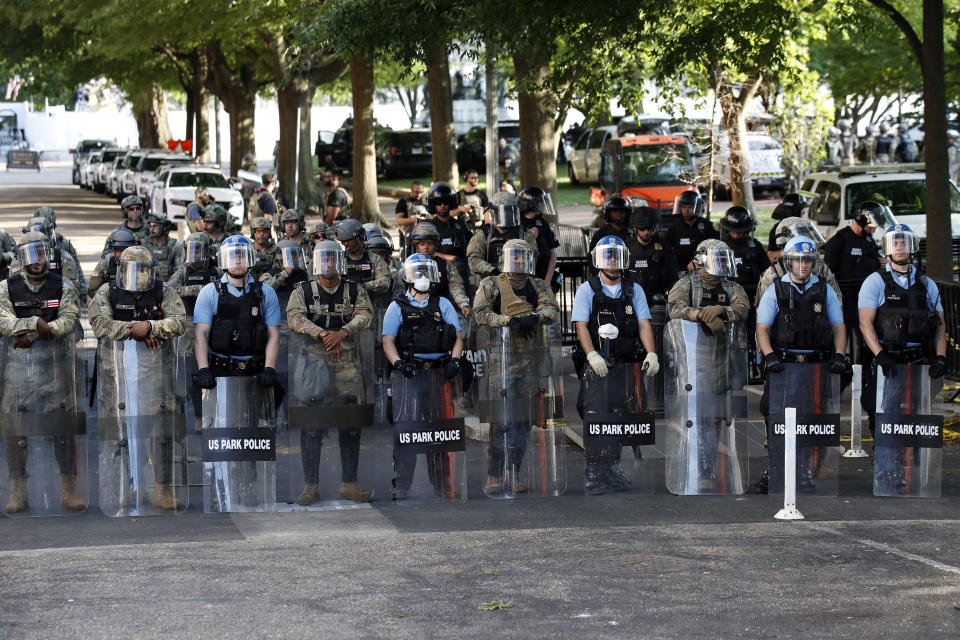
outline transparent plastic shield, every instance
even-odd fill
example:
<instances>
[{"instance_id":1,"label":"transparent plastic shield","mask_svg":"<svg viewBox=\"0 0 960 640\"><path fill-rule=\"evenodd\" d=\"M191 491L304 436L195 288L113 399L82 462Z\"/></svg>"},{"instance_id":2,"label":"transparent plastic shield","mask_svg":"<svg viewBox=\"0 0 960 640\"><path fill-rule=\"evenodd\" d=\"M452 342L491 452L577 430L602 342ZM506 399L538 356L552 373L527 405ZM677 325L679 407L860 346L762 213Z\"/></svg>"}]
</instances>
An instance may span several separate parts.
<instances>
[{"instance_id":1,"label":"transparent plastic shield","mask_svg":"<svg viewBox=\"0 0 960 640\"><path fill-rule=\"evenodd\" d=\"M374 420L376 424L384 424L389 421L388 408L389 376L389 364L382 347L382 337L383 317L392 299L388 293L370 295L373 311L373 316L369 332L373 335L374 345L374 399L375 411Z\"/></svg>"},{"instance_id":2,"label":"transparent plastic shield","mask_svg":"<svg viewBox=\"0 0 960 640\"><path fill-rule=\"evenodd\" d=\"M666 324L663 341L665 421L664 441L666 486L671 493L682 495L709 494L743 494L747 468L747 450L745 434L746 397L742 390L746 380L746 345L737 325L727 325L727 333L713 337L696 323L675 319Z\"/></svg>"},{"instance_id":3,"label":"transparent plastic shield","mask_svg":"<svg viewBox=\"0 0 960 640\"><path fill-rule=\"evenodd\" d=\"M341 508L357 503L358 491L372 492L376 467L375 454L370 427L374 422L373 337L370 331L361 331L340 343L336 359L318 340L304 334L292 334L289 345L288 412L288 428L278 432L278 483L279 499L295 508Z\"/></svg>"},{"instance_id":4,"label":"transparent plastic shield","mask_svg":"<svg viewBox=\"0 0 960 640\"><path fill-rule=\"evenodd\" d=\"M173 340L176 359L175 391L179 406L178 411L183 413L187 429L199 434L202 428L201 419L202 404L200 387L194 384L193 375L197 373L198 369L194 350L195 340L194 326L191 319L188 315L184 322L185 330L183 334Z\"/></svg>"},{"instance_id":5,"label":"transparent plastic shield","mask_svg":"<svg viewBox=\"0 0 960 640\"><path fill-rule=\"evenodd\" d=\"M150 349L142 342L101 340L99 347L99 366L97 396L99 452L99 500L101 512L109 516L132 516L180 513L187 507L186 443L183 413L177 410L175 354L172 341L163 342L159 349Z\"/></svg>"},{"instance_id":6,"label":"transparent plastic shield","mask_svg":"<svg viewBox=\"0 0 960 640\"><path fill-rule=\"evenodd\" d=\"M479 418L487 427L484 466L485 472L484 493L492 498L562 495L566 489L566 453L562 429L553 419L563 407L559 376L560 362L553 361L559 336L553 327L539 327L533 336L524 339L506 327L480 327L476 330L478 348L487 354L486 375L477 389Z\"/></svg>"},{"instance_id":7,"label":"transparent plastic shield","mask_svg":"<svg viewBox=\"0 0 960 640\"><path fill-rule=\"evenodd\" d=\"M202 441L204 512L276 512L276 438L273 389L259 386L255 376L218 377L216 387L202 391L203 436Z\"/></svg>"},{"instance_id":8,"label":"transparent plastic shield","mask_svg":"<svg viewBox=\"0 0 960 640\"><path fill-rule=\"evenodd\" d=\"M797 412L797 460L796 486L798 492L811 495L837 496L839 487L839 465L840 375L830 373L828 364L786 363L781 373L768 372L770 412L768 418L770 429L768 440L769 466L768 494L782 494L784 489L784 412L786 408L795 408Z\"/></svg>"},{"instance_id":9,"label":"transparent plastic shield","mask_svg":"<svg viewBox=\"0 0 960 640\"><path fill-rule=\"evenodd\" d=\"M585 367L581 382L583 411L583 440L585 461L584 490L590 495L627 491L652 494L654 488L654 476L651 461L642 455L641 447L655 444L658 438L654 415L647 407L647 379L642 370L642 363L610 364L606 376L599 377L590 366Z\"/></svg>"},{"instance_id":10,"label":"transparent plastic shield","mask_svg":"<svg viewBox=\"0 0 960 640\"><path fill-rule=\"evenodd\" d=\"M881 369L877 367L876 411L874 441L874 495L883 496L938 498L941 494L941 476L943 416L931 414L931 382L928 365L905 365L897 364L892 376L884 376Z\"/></svg>"},{"instance_id":11,"label":"transparent plastic shield","mask_svg":"<svg viewBox=\"0 0 960 640\"><path fill-rule=\"evenodd\" d=\"M458 401L461 385L459 376L452 381L445 381L441 368L416 369L413 377L407 378L397 371L391 373L393 420L393 500L398 503L449 502L463 502L467 500L466 437L462 414Z\"/></svg>"},{"instance_id":12,"label":"transparent plastic shield","mask_svg":"<svg viewBox=\"0 0 960 640\"><path fill-rule=\"evenodd\" d=\"M3 366L0 370L0 431L4 444L2 456L6 463L0 469L0 498L6 514L12 516L48 516L81 513L85 508L88 497L85 416L77 399L76 352L73 333L53 341L37 340L28 348L14 348L15 337L0 338L0 356Z\"/></svg>"}]
</instances>

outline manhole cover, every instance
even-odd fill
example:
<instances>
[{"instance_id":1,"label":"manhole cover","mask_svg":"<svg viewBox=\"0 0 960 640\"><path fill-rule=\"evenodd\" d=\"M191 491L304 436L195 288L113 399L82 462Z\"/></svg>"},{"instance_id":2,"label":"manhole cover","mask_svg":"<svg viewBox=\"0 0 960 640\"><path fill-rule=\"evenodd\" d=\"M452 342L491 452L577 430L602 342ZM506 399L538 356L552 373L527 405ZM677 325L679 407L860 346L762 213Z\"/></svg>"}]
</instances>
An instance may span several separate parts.
<instances>
[{"instance_id":1,"label":"manhole cover","mask_svg":"<svg viewBox=\"0 0 960 640\"><path fill-rule=\"evenodd\" d=\"M592 568L602 570L616 569L655 573L662 573L683 571L691 569L694 565L694 561L685 558L661 555L637 554L627 554L610 556L600 555L590 558L586 558L580 563L582 568Z\"/></svg>"}]
</instances>

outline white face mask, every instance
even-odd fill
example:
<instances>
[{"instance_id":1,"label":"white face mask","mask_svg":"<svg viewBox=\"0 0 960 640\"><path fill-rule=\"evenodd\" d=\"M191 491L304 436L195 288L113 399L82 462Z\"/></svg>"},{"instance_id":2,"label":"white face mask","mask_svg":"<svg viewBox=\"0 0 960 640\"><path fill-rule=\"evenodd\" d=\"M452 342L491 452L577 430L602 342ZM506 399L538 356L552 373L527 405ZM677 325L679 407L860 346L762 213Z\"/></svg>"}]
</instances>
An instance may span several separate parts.
<instances>
[{"instance_id":1,"label":"white face mask","mask_svg":"<svg viewBox=\"0 0 960 640\"><path fill-rule=\"evenodd\" d=\"M414 289L419 292L428 292L430 288L431 284L430 280L425 277L419 277L415 279L414 285Z\"/></svg>"}]
</instances>

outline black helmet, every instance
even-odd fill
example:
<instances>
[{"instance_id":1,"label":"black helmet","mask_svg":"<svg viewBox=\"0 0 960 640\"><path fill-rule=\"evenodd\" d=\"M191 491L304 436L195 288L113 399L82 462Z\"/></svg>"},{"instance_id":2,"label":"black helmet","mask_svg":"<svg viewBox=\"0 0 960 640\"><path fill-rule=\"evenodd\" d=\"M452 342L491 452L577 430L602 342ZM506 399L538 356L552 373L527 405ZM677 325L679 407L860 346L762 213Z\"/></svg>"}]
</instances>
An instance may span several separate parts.
<instances>
[{"instance_id":1,"label":"black helmet","mask_svg":"<svg viewBox=\"0 0 960 640\"><path fill-rule=\"evenodd\" d=\"M632 224L635 229L655 229L659 222L659 217L657 211L651 207L647 206L639 206L634 211L632 218Z\"/></svg>"},{"instance_id":2,"label":"black helmet","mask_svg":"<svg viewBox=\"0 0 960 640\"><path fill-rule=\"evenodd\" d=\"M614 211L621 211L625 212L625 216L619 224L629 224L631 215L633 211L633 207L628 199L621 195L615 194L610 197L603 203L602 212L603 220L608 223L613 222L611 214Z\"/></svg>"},{"instance_id":3,"label":"black helmet","mask_svg":"<svg viewBox=\"0 0 960 640\"><path fill-rule=\"evenodd\" d=\"M802 195L798 193L791 193L785 195L781 201L774 210L771 217L775 220L782 220L789 217L802 217L802 211L809 206L808 200Z\"/></svg>"},{"instance_id":4,"label":"black helmet","mask_svg":"<svg viewBox=\"0 0 960 640\"><path fill-rule=\"evenodd\" d=\"M361 223L355 219L349 218L337 223L334 227L334 232L337 240L342 243L356 239L362 247L366 239L366 232Z\"/></svg>"},{"instance_id":5,"label":"black helmet","mask_svg":"<svg viewBox=\"0 0 960 640\"><path fill-rule=\"evenodd\" d=\"M524 188L517 196L518 207L521 214L536 208L539 203L543 202L545 194L544 189L534 186Z\"/></svg>"},{"instance_id":6,"label":"black helmet","mask_svg":"<svg viewBox=\"0 0 960 640\"><path fill-rule=\"evenodd\" d=\"M882 226L882 221L886 219L884 206L875 201L864 201L864 202L854 205L851 212L851 216L856 223L861 227L865 228L869 226L877 227Z\"/></svg>"},{"instance_id":7,"label":"black helmet","mask_svg":"<svg viewBox=\"0 0 960 640\"><path fill-rule=\"evenodd\" d=\"M459 199L457 195L450 186L443 182L439 182L433 184L427 194L426 201L427 211L432 214L436 214L436 207L443 204L447 204L451 210L459 205Z\"/></svg>"},{"instance_id":8,"label":"black helmet","mask_svg":"<svg viewBox=\"0 0 960 640\"><path fill-rule=\"evenodd\" d=\"M736 205L727 209L723 217L719 222L721 229L727 232L753 232L756 226L756 222L752 214L746 207Z\"/></svg>"},{"instance_id":9,"label":"black helmet","mask_svg":"<svg viewBox=\"0 0 960 640\"><path fill-rule=\"evenodd\" d=\"M117 229L112 232L108 238L108 245L111 250L117 248L124 248L138 245L137 240L133 233L126 229Z\"/></svg>"},{"instance_id":10,"label":"black helmet","mask_svg":"<svg viewBox=\"0 0 960 640\"><path fill-rule=\"evenodd\" d=\"M368 250L376 252L383 252L389 255L393 253L393 247L391 242L389 236L372 236L367 242L366 246Z\"/></svg>"},{"instance_id":11,"label":"black helmet","mask_svg":"<svg viewBox=\"0 0 960 640\"><path fill-rule=\"evenodd\" d=\"M220 204L212 204L204 207L203 210L203 218L204 222L212 222L218 225L222 229L226 229L228 215L225 209Z\"/></svg>"},{"instance_id":12,"label":"black helmet","mask_svg":"<svg viewBox=\"0 0 960 640\"><path fill-rule=\"evenodd\" d=\"M682 217L682 208L690 205L693 209L693 214L698 217L702 215L704 210L704 205L703 200L699 192L691 189L682 192L675 198L674 205L673 214Z\"/></svg>"}]
</instances>

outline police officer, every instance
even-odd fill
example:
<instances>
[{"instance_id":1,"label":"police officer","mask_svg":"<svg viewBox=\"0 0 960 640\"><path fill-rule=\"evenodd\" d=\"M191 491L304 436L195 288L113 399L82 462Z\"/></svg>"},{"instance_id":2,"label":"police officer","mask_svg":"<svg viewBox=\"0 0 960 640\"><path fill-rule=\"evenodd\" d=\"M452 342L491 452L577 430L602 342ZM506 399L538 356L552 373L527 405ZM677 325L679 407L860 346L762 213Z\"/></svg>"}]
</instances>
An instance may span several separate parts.
<instances>
[{"instance_id":1,"label":"police officer","mask_svg":"<svg viewBox=\"0 0 960 640\"><path fill-rule=\"evenodd\" d=\"M256 257L256 263L252 270L254 277L259 279L272 266L274 259L273 252L276 245L272 237L271 224L271 220L261 216L252 219L250 224L251 232L251 237Z\"/></svg>"},{"instance_id":2,"label":"police officer","mask_svg":"<svg viewBox=\"0 0 960 640\"><path fill-rule=\"evenodd\" d=\"M521 225L533 235L537 245L535 275L549 284L555 293L560 290L562 278L556 269L557 251L560 244L551 226L544 216L549 215L556 220L556 214L549 194L539 187L525 187L517 196L518 207L521 217Z\"/></svg>"},{"instance_id":3,"label":"police officer","mask_svg":"<svg viewBox=\"0 0 960 640\"><path fill-rule=\"evenodd\" d=\"M440 238L440 242L435 255L447 261L456 263L461 275L465 281L470 279L470 270L467 259L467 248L470 241L470 232L463 222L451 216L451 209L459 205L458 197L447 184L439 182L432 185L426 196L427 210L433 217L431 221L437 229Z\"/></svg>"},{"instance_id":4,"label":"police officer","mask_svg":"<svg viewBox=\"0 0 960 640\"><path fill-rule=\"evenodd\" d=\"M226 229L228 222L228 213L220 204L211 204L204 208L204 230L211 241L211 250L215 256L220 245L228 236Z\"/></svg>"},{"instance_id":5,"label":"police officer","mask_svg":"<svg viewBox=\"0 0 960 640\"><path fill-rule=\"evenodd\" d=\"M411 185L410 190L408 195L398 200L395 210L395 220L402 234L408 233L419 220L428 216L426 205L423 197L424 193L424 189L423 184L419 181L414 181Z\"/></svg>"},{"instance_id":6,"label":"police officer","mask_svg":"<svg viewBox=\"0 0 960 640\"><path fill-rule=\"evenodd\" d=\"M57 231L56 216L55 210L48 206L41 206L36 209L34 213L34 217L41 217L46 219L52 228L51 243L52 248L57 249L61 249L69 254L73 259L77 266L78 279L80 287L77 289L83 303L88 293L88 287L77 252L70 240ZM2 234L6 232L0 231L0 252L5 245L2 240ZM9 246L13 246L12 238Z\"/></svg>"},{"instance_id":7,"label":"police officer","mask_svg":"<svg viewBox=\"0 0 960 640\"><path fill-rule=\"evenodd\" d=\"M279 210L278 203L275 194L277 184L276 175L268 172L262 175L261 186L255 189L249 198L248 207L248 213L251 223L255 218L263 217L272 223Z\"/></svg>"},{"instance_id":8,"label":"police officer","mask_svg":"<svg viewBox=\"0 0 960 640\"><path fill-rule=\"evenodd\" d=\"M436 256L435 253L440 241L435 225L431 222L420 222L413 229L410 235L413 251L430 257L437 265L437 281L431 289L431 295L445 298L453 303L465 317L471 316L471 302L466 292L464 281L455 263L451 263ZM394 282L393 293L394 297L402 295L409 287L402 270L397 275Z\"/></svg>"},{"instance_id":9,"label":"police officer","mask_svg":"<svg viewBox=\"0 0 960 640\"><path fill-rule=\"evenodd\" d=\"M323 206L322 219L329 225L333 225L335 221L351 217L352 211L352 199L349 193L339 185L340 177L339 170L333 169L326 169L324 179L325 189L322 202Z\"/></svg>"},{"instance_id":10,"label":"police officer","mask_svg":"<svg viewBox=\"0 0 960 640\"><path fill-rule=\"evenodd\" d=\"M168 280L177 269L182 257L182 250L179 243L175 239L168 237L173 225L165 214L151 213L148 218L149 237L142 243L153 255L157 263L159 278L164 281Z\"/></svg>"},{"instance_id":11,"label":"police officer","mask_svg":"<svg viewBox=\"0 0 960 640\"><path fill-rule=\"evenodd\" d=\"M521 225L519 211L516 204L517 198L511 194L503 194L497 193L492 201L490 207L491 223L482 225L473 235L467 248L467 256L471 271L479 277L499 274L500 256L505 242L515 239L523 239L535 252L537 245L535 237Z\"/></svg>"},{"instance_id":12,"label":"police officer","mask_svg":"<svg viewBox=\"0 0 960 640\"><path fill-rule=\"evenodd\" d=\"M905 163L913 163L917 158L917 145L910 136L908 127L903 123L897 123L897 129L896 144L893 153L895 161Z\"/></svg>"},{"instance_id":13,"label":"police officer","mask_svg":"<svg viewBox=\"0 0 960 640\"><path fill-rule=\"evenodd\" d=\"M767 372L775 374L784 371L784 363L829 363L831 373L839 374L848 373L850 366L845 354L846 336L841 305L835 291L812 272L819 253L812 239L801 235L790 239L784 248L782 259L788 272L765 291L757 309L756 330L757 345L764 359ZM800 468L800 489L809 492L815 486L808 460ZM769 409L769 380L765 384L760 410L766 419ZM758 492L766 493L767 472L756 486Z\"/></svg>"},{"instance_id":14,"label":"police officer","mask_svg":"<svg viewBox=\"0 0 960 640\"><path fill-rule=\"evenodd\" d=\"M144 222L144 205L142 199L135 195L131 195L124 198L121 202L121 210L124 221L112 231L125 230L133 234L139 244L148 236L149 230L147 226ZM102 252L101 257L106 257L110 252L110 237L109 235Z\"/></svg>"},{"instance_id":15,"label":"police officer","mask_svg":"<svg viewBox=\"0 0 960 640\"><path fill-rule=\"evenodd\" d=\"M90 323L95 335L102 343L106 340L118 342L130 339L141 341L149 348L156 349L165 341L183 334L185 310L182 300L173 288L165 287L163 282L156 278L156 266L149 250L139 245L125 248L119 257L117 277L98 289L90 306ZM157 509L178 510L183 507L182 502L174 496L171 485L173 460L169 435L155 439L154 446L157 458L154 465L157 475L152 503ZM100 366L106 369L111 366L109 358L100 358Z\"/></svg>"},{"instance_id":16,"label":"police officer","mask_svg":"<svg viewBox=\"0 0 960 640\"><path fill-rule=\"evenodd\" d=\"M343 245L346 252L346 271L344 275L346 279L363 285L367 292L373 296L377 296L387 293L390 289L392 284L386 263L377 255L366 249L366 232L361 223L354 219L348 219L337 223L334 227L336 238Z\"/></svg>"},{"instance_id":17,"label":"police officer","mask_svg":"<svg viewBox=\"0 0 960 640\"><path fill-rule=\"evenodd\" d=\"M187 208L185 216L188 223L188 229L191 231L204 231L203 212L204 208L208 205L212 204L216 201L205 186L198 186L195 191L195 199Z\"/></svg>"},{"instance_id":18,"label":"police officer","mask_svg":"<svg viewBox=\"0 0 960 640\"><path fill-rule=\"evenodd\" d=\"M48 271L50 248L49 237L37 232L30 232L23 235L18 244L17 251L21 272L0 282L0 335L11 340L15 349L28 349L38 340L54 340L73 332L79 317L79 298L75 288L68 280ZM27 472L28 438L5 434L5 444L11 495L4 509L8 513L21 513L29 508L26 484ZM76 452L73 437L59 436L54 441L54 455L58 465L61 488L61 505L68 510L81 511L87 506L75 492L76 470ZM7 362L4 367L13 367L15 363ZM10 411L11 407L3 407L3 411ZM37 389L37 393L44 393L44 389ZM55 402L63 398L53 398Z\"/></svg>"},{"instance_id":19,"label":"police officer","mask_svg":"<svg viewBox=\"0 0 960 640\"><path fill-rule=\"evenodd\" d=\"M601 211L601 218L603 223L591 236L589 247L591 251L601 239L610 236L618 237L626 243L632 235L630 228L630 220L633 213L633 208L628 199L622 195L616 194L607 199L603 204Z\"/></svg>"},{"instance_id":20,"label":"police officer","mask_svg":"<svg viewBox=\"0 0 960 640\"><path fill-rule=\"evenodd\" d=\"M468 229L472 229L482 221L483 214L489 203L486 193L478 188L479 180L479 173L474 169L468 169L465 175L466 186L458 191L457 195L459 204L451 213L467 225Z\"/></svg>"},{"instance_id":21,"label":"police officer","mask_svg":"<svg viewBox=\"0 0 960 640\"><path fill-rule=\"evenodd\" d=\"M763 273L757 287L756 299L757 304L765 291L774 281L783 277L787 272L786 267L780 257L783 248L790 238L798 236L804 236L811 239L819 250L824 246L825 241L817 228L808 220L790 217L783 220L777 225L775 243L778 248L772 260L771 266ZM835 290L839 299L843 299L842 292L833 273L821 258L818 258L813 269L813 274L825 281Z\"/></svg>"},{"instance_id":22,"label":"police officer","mask_svg":"<svg viewBox=\"0 0 960 640\"><path fill-rule=\"evenodd\" d=\"M345 396L331 400L333 405L359 404L365 395L356 341L343 342L349 337L370 329L373 311L370 299L363 286L344 278L346 268L344 250L333 240L323 240L315 246L312 258L314 280L299 283L291 296L287 308L288 325L292 331L312 337L317 343L310 346L306 355L308 362L323 363L332 378L336 378L336 390ZM357 485L357 475L361 434L360 429L339 429L338 433L341 462L341 499L359 502L370 502L370 493ZM300 446L305 485L297 504L307 506L319 499L319 475L320 453L324 430L301 429Z\"/></svg>"},{"instance_id":23,"label":"police officer","mask_svg":"<svg viewBox=\"0 0 960 640\"><path fill-rule=\"evenodd\" d=\"M803 212L809 205L807 198L800 194L796 193L791 193L785 195L775 208L771 216L773 220L780 222L787 218L803 218ZM770 229L767 248L767 254L770 261L774 260L782 249L782 245L778 246L776 242L776 237L778 226L776 224Z\"/></svg>"},{"instance_id":24,"label":"police officer","mask_svg":"<svg viewBox=\"0 0 960 640\"><path fill-rule=\"evenodd\" d=\"M112 281L116 277L117 262L123 250L129 247L138 245L138 241L130 231L122 229L112 231L106 242L111 252L106 256L102 257L92 273L89 283L89 290L95 293L104 283Z\"/></svg>"},{"instance_id":25,"label":"police officer","mask_svg":"<svg viewBox=\"0 0 960 640\"><path fill-rule=\"evenodd\" d=\"M656 212L650 207L642 206L635 209L632 219L634 234L626 243L629 253L629 261L628 272L630 279L641 285L649 305L665 304L667 291L671 288L678 278L678 269L674 253L662 244L656 234L658 219Z\"/></svg>"},{"instance_id":26,"label":"police officer","mask_svg":"<svg viewBox=\"0 0 960 640\"><path fill-rule=\"evenodd\" d=\"M480 282L474 303L476 321L479 326L494 327L509 327L511 332L523 339L536 336L541 326L555 324L559 318L559 308L553 292L544 280L534 275L535 253L523 240L514 239L506 242L503 247L499 275L486 277ZM504 473L504 439L491 437L488 475L484 490L488 496L501 492L500 478L508 478L514 493L525 493L529 487L515 477L521 465L531 424L517 425L497 425L510 431L506 438L511 450L509 455L513 468ZM532 362L527 364L535 368L539 363Z\"/></svg>"},{"instance_id":27,"label":"police officer","mask_svg":"<svg viewBox=\"0 0 960 640\"><path fill-rule=\"evenodd\" d=\"M675 200L673 214L679 218L666 232L666 242L676 253L677 262L681 270L690 270L695 268L693 261L694 256L700 243L707 239L719 237L711 222L703 217L704 209L704 204L699 192L692 190L682 192Z\"/></svg>"},{"instance_id":28,"label":"police officer","mask_svg":"<svg viewBox=\"0 0 960 640\"><path fill-rule=\"evenodd\" d=\"M653 377L659 370L659 361L655 349L654 335L650 322L651 317L644 293L639 285L624 278L628 263L628 252L624 241L616 236L608 236L599 240L591 253L592 262L598 273L580 286L575 294L571 317L579 343L579 351L574 355L578 373L584 372L587 363L599 378L605 378L610 371L610 364L642 361L646 375ZM602 493L605 487L625 491L630 483L619 464L621 446L611 450L593 446L586 448L585 489L592 494ZM577 403L579 413L583 416L583 391L582 384ZM612 339L609 332L611 325L617 329Z\"/></svg>"},{"instance_id":29,"label":"police officer","mask_svg":"<svg viewBox=\"0 0 960 640\"><path fill-rule=\"evenodd\" d=\"M722 238L734 252L737 275L735 279L744 289L750 302L755 299L757 286L761 276L771 264L764 247L752 236L756 225L753 215L747 208L740 206L733 206L726 211L720 222ZM759 366L757 362L754 332L756 316L752 305L745 324L748 346L748 356L753 378L759 378Z\"/></svg>"},{"instance_id":30,"label":"police officer","mask_svg":"<svg viewBox=\"0 0 960 640\"><path fill-rule=\"evenodd\" d=\"M439 280L438 270L433 258L415 252L404 261L403 275L408 290L393 300L387 309L383 321L383 349L388 360L405 378L411 379L418 368L442 368L444 379L451 380L470 368L462 362L463 340L456 311L448 299L432 295L432 288ZM395 449L394 457L395 471L393 498L400 501L406 498L415 472L416 454ZM434 482L439 478L447 479L442 470L445 462L441 453L427 455L430 479ZM435 490L441 494L446 494L450 487L434 485Z\"/></svg>"},{"instance_id":31,"label":"police officer","mask_svg":"<svg viewBox=\"0 0 960 640\"><path fill-rule=\"evenodd\" d=\"M878 125L879 133L875 141L875 152L876 162L880 164L890 163L894 145L894 140L892 136L888 134L889 126L886 122L882 122Z\"/></svg>"}]
</instances>

